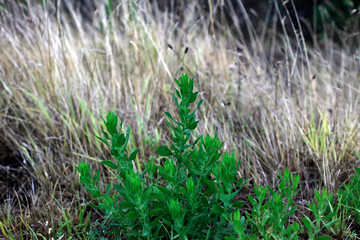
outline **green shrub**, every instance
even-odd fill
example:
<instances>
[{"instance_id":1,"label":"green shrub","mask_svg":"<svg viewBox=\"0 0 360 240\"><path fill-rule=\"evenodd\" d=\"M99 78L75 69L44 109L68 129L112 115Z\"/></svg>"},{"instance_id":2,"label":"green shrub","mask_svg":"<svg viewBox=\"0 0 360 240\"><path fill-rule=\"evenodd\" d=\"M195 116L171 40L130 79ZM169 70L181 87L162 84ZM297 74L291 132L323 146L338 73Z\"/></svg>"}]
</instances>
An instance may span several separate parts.
<instances>
[{"instance_id":1,"label":"green shrub","mask_svg":"<svg viewBox=\"0 0 360 240\"><path fill-rule=\"evenodd\" d=\"M237 239L234 236L225 238L228 240L241 239L298 239L298 235L302 230L299 223L287 224L289 217L297 210L293 198L298 194L298 185L300 179L298 175L292 175L287 168L284 172L283 176L279 173L280 182L275 190L269 187L265 187L254 185L254 187L256 198L255 198L250 195L248 197L252 208L251 212L245 212L246 217L241 217L239 212L235 212L229 219L237 234Z\"/></svg>"},{"instance_id":2,"label":"green shrub","mask_svg":"<svg viewBox=\"0 0 360 240\"><path fill-rule=\"evenodd\" d=\"M300 225L297 223L293 223L286 227L285 226L289 217L295 212L297 208L294 204L293 198L298 194L298 186L300 178L298 175L293 176L286 168L283 176L279 173L280 182L277 187L276 191L269 187L265 188L254 186L255 191L258 201L256 201L253 197L249 196L249 199L252 206L251 215L246 213L247 217L251 222L256 227L263 239L297 239L297 234L300 229ZM269 191L268 197L269 201L263 204L267 191Z\"/></svg>"},{"instance_id":3,"label":"green shrub","mask_svg":"<svg viewBox=\"0 0 360 240\"><path fill-rule=\"evenodd\" d=\"M200 136L193 141L192 134L198 123L195 119L195 113L203 101L198 102L194 111L189 108L196 100L198 92L193 92L193 80L183 74L179 80L174 80L179 87L172 96L179 110L177 121L170 113L166 112L173 142L170 147L160 146L156 151L165 158L164 164L160 166L150 162L146 164L144 171L138 172L134 169L132 161L136 158L138 149L134 149L129 155L126 151L126 147L129 140L129 127L124 134L117 130L118 118L114 113L109 113L104 121L107 130L104 134L104 138L98 138L111 148L111 153L116 161L102 161L101 163L117 172L118 184L107 186L106 194L99 191L99 170L92 177L90 165L83 162L76 168L81 175L80 180L84 187L99 203L93 207L100 210L104 213L109 234L138 238L157 239L161 238L172 239L178 238L185 239L221 239L234 232L227 219L245 203L233 200L245 183L243 178L237 179L237 171L239 164L236 160L234 154L221 154L222 143L217 136ZM115 194L111 195L112 189L116 190ZM119 128L122 129L122 121Z\"/></svg>"}]
</instances>

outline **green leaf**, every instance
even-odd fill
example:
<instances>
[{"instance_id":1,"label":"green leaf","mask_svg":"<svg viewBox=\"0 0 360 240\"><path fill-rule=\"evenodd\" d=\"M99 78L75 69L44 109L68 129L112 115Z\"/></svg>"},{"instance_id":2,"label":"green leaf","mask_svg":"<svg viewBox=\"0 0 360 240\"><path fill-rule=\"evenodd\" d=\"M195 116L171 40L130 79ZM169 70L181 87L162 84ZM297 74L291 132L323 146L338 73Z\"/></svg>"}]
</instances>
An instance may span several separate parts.
<instances>
[{"instance_id":1,"label":"green leaf","mask_svg":"<svg viewBox=\"0 0 360 240\"><path fill-rule=\"evenodd\" d=\"M236 201L233 203L233 207L239 209L243 207L246 203L247 202L241 201Z\"/></svg>"},{"instance_id":2,"label":"green leaf","mask_svg":"<svg viewBox=\"0 0 360 240\"><path fill-rule=\"evenodd\" d=\"M138 219L139 218L139 214L135 211L132 211L128 212L125 216L125 218L130 219L132 221L134 221Z\"/></svg>"},{"instance_id":3,"label":"green leaf","mask_svg":"<svg viewBox=\"0 0 360 240\"><path fill-rule=\"evenodd\" d=\"M104 121L108 131L112 136L116 134L117 133L117 129L116 129L118 121L117 115L115 113L109 112L107 116L106 117L107 121L106 123L104 119Z\"/></svg>"},{"instance_id":4,"label":"green leaf","mask_svg":"<svg viewBox=\"0 0 360 240\"><path fill-rule=\"evenodd\" d=\"M238 239L233 236L229 236L231 237L225 237L225 240L236 240Z\"/></svg>"},{"instance_id":5,"label":"green leaf","mask_svg":"<svg viewBox=\"0 0 360 240\"><path fill-rule=\"evenodd\" d=\"M80 175L80 180L82 184L87 185L91 183L90 179L89 178L89 177L82 175Z\"/></svg>"},{"instance_id":6,"label":"green leaf","mask_svg":"<svg viewBox=\"0 0 360 240\"><path fill-rule=\"evenodd\" d=\"M181 86L181 85L178 79L175 78L174 80L179 87Z\"/></svg>"},{"instance_id":7,"label":"green leaf","mask_svg":"<svg viewBox=\"0 0 360 240\"><path fill-rule=\"evenodd\" d=\"M111 139L108 134L108 133L104 131L100 131L104 134L104 137L108 140L110 140Z\"/></svg>"},{"instance_id":8,"label":"green leaf","mask_svg":"<svg viewBox=\"0 0 360 240\"><path fill-rule=\"evenodd\" d=\"M103 195L104 201L108 206L112 206L114 204L113 199L109 196L105 194Z\"/></svg>"},{"instance_id":9,"label":"green leaf","mask_svg":"<svg viewBox=\"0 0 360 240\"><path fill-rule=\"evenodd\" d=\"M178 124L181 124L181 122L179 122L173 119L172 115L168 112L164 112L164 116L165 115L169 118L174 122Z\"/></svg>"},{"instance_id":10,"label":"green leaf","mask_svg":"<svg viewBox=\"0 0 360 240\"><path fill-rule=\"evenodd\" d=\"M151 209L153 210L149 211L148 215L150 216L154 216L158 214L159 212L163 212L163 209L161 208L154 208L156 209Z\"/></svg>"},{"instance_id":11,"label":"green leaf","mask_svg":"<svg viewBox=\"0 0 360 240\"><path fill-rule=\"evenodd\" d=\"M106 187L106 194L109 195L110 195L110 191L112 188L112 184L108 184Z\"/></svg>"},{"instance_id":12,"label":"green leaf","mask_svg":"<svg viewBox=\"0 0 360 240\"><path fill-rule=\"evenodd\" d=\"M135 159L137 154L139 150L139 148L135 149L133 149L131 153L130 152L129 161L131 161Z\"/></svg>"},{"instance_id":13,"label":"green leaf","mask_svg":"<svg viewBox=\"0 0 360 240\"><path fill-rule=\"evenodd\" d=\"M91 208L99 210L100 209L102 209L97 205L91 204L87 204L87 206L91 207Z\"/></svg>"},{"instance_id":14,"label":"green leaf","mask_svg":"<svg viewBox=\"0 0 360 240\"><path fill-rule=\"evenodd\" d=\"M207 186L208 188L204 191L204 195L209 196L213 194L217 191L216 185L215 185L214 181L213 181L209 179L204 178L203 180Z\"/></svg>"},{"instance_id":15,"label":"green leaf","mask_svg":"<svg viewBox=\"0 0 360 240\"><path fill-rule=\"evenodd\" d=\"M123 148L124 146L124 150L125 148L128 143L130 136L130 126L128 126L126 130L126 138Z\"/></svg>"},{"instance_id":16,"label":"green leaf","mask_svg":"<svg viewBox=\"0 0 360 240\"><path fill-rule=\"evenodd\" d=\"M97 170L93 177L93 183L94 185L98 185L99 179L99 173L100 175L99 170Z\"/></svg>"},{"instance_id":17,"label":"green leaf","mask_svg":"<svg viewBox=\"0 0 360 240\"><path fill-rule=\"evenodd\" d=\"M113 145L114 145L118 147L122 146L125 142L126 138L125 140L124 134L118 134L114 137L113 141Z\"/></svg>"},{"instance_id":18,"label":"green leaf","mask_svg":"<svg viewBox=\"0 0 360 240\"><path fill-rule=\"evenodd\" d=\"M181 107L179 104L177 99L174 94L171 93L172 96L178 108L180 109Z\"/></svg>"},{"instance_id":19,"label":"green leaf","mask_svg":"<svg viewBox=\"0 0 360 240\"><path fill-rule=\"evenodd\" d=\"M199 121L196 121L187 126L187 129L191 129L192 130L196 128Z\"/></svg>"},{"instance_id":20,"label":"green leaf","mask_svg":"<svg viewBox=\"0 0 360 240\"><path fill-rule=\"evenodd\" d=\"M178 97L179 98L181 99L181 95L179 91L176 89L175 88L176 94Z\"/></svg>"},{"instance_id":21,"label":"green leaf","mask_svg":"<svg viewBox=\"0 0 360 240\"><path fill-rule=\"evenodd\" d=\"M176 132L174 128L171 123L167 120L166 121L166 122L170 128L173 132Z\"/></svg>"},{"instance_id":22,"label":"green leaf","mask_svg":"<svg viewBox=\"0 0 360 240\"><path fill-rule=\"evenodd\" d=\"M326 228L328 227L339 220L340 219L335 219L325 224L323 227Z\"/></svg>"},{"instance_id":23,"label":"green leaf","mask_svg":"<svg viewBox=\"0 0 360 240\"><path fill-rule=\"evenodd\" d=\"M103 160L105 161L101 161L101 164L105 165L111 168L112 169L116 169L119 167L117 165L110 160Z\"/></svg>"},{"instance_id":24,"label":"green leaf","mask_svg":"<svg viewBox=\"0 0 360 240\"><path fill-rule=\"evenodd\" d=\"M326 235L322 235L317 237L313 240L332 240L332 238L330 236Z\"/></svg>"},{"instance_id":25,"label":"green leaf","mask_svg":"<svg viewBox=\"0 0 360 240\"><path fill-rule=\"evenodd\" d=\"M303 223L310 235L311 237L313 234L313 229L314 225L311 221L311 220L306 216L302 218L302 221Z\"/></svg>"},{"instance_id":26,"label":"green leaf","mask_svg":"<svg viewBox=\"0 0 360 240\"><path fill-rule=\"evenodd\" d=\"M136 206L132 203L128 201L123 201L119 204L122 206L130 208L131 208Z\"/></svg>"},{"instance_id":27,"label":"green leaf","mask_svg":"<svg viewBox=\"0 0 360 240\"><path fill-rule=\"evenodd\" d=\"M112 147L110 151L111 155L116 158L120 157L120 152L118 148L116 147Z\"/></svg>"},{"instance_id":28,"label":"green leaf","mask_svg":"<svg viewBox=\"0 0 360 240\"><path fill-rule=\"evenodd\" d=\"M216 215L221 215L224 211L224 210L221 206L220 204L216 204L211 210L211 213L218 214Z\"/></svg>"},{"instance_id":29,"label":"green leaf","mask_svg":"<svg viewBox=\"0 0 360 240\"><path fill-rule=\"evenodd\" d=\"M97 138L109 147L111 147L108 142L104 139L97 136L95 137Z\"/></svg>"},{"instance_id":30,"label":"green leaf","mask_svg":"<svg viewBox=\"0 0 360 240\"><path fill-rule=\"evenodd\" d=\"M96 198L100 198L102 196L100 192L97 190L98 191L95 191L92 193L92 197L98 199Z\"/></svg>"},{"instance_id":31,"label":"green leaf","mask_svg":"<svg viewBox=\"0 0 360 240\"><path fill-rule=\"evenodd\" d=\"M200 100L199 103L198 102L196 109L192 112L196 112L197 110L201 105L204 100Z\"/></svg>"},{"instance_id":32,"label":"green leaf","mask_svg":"<svg viewBox=\"0 0 360 240\"><path fill-rule=\"evenodd\" d=\"M192 94L188 102L189 104L195 102L195 101L197 97L198 92L196 92Z\"/></svg>"},{"instance_id":33,"label":"green leaf","mask_svg":"<svg viewBox=\"0 0 360 240\"><path fill-rule=\"evenodd\" d=\"M157 153L161 156L169 156L173 155L172 151L167 147L165 146L161 146L157 149Z\"/></svg>"},{"instance_id":34,"label":"green leaf","mask_svg":"<svg viewBox=\"0 0 360 240\"><path fill-rule=\"evenodd\" d=\"M160 187L161 186L157 187L157 188L162 195L162 197L164 197L168 198L168 196L172 195L172 191L164 187ZM160 196L161 195L157 196L160 197Z\"/></svg>"}]
</instances>

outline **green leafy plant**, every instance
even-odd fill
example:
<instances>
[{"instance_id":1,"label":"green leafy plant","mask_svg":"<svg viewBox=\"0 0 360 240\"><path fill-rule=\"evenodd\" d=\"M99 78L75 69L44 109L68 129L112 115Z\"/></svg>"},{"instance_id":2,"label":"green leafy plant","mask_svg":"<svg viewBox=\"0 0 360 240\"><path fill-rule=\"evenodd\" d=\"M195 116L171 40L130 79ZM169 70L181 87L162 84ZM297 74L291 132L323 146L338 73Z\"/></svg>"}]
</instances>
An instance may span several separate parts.
<instances>
[{"instance_id":1,"label":"green leafy plant","mask_svg":"<svg viewBox=\"0 0 360 240\"><path fill-rule=\"evenodd\" d=\"M233 236L225 238L228 240L241 239L298 239L298 235L302 230L299 224L295 222L291 224L288 224L288 218L295 212L297 208L294 204L293 198L298 194L298 185L300 179L298 175L292 175L287 168L282 176L279 172L279 180L280 180L275 189L270 188L269 186L265 187L254 185L255 197L249 195L248 197L252 208L251 212L245 212L245 216L241 216L239 210L230 216L229 221L235 230L237 238Z\"/></svg>"},{"instance_id":2,"label":"green leafy plant","mask_svg":"<svg viewBox=\"0 0 360 240\"><path fill-rule=\"evenodd\" d=\"M133 162L139 149L134 149L128 154L126 150L130 134L129 127L124 134L117 130L118 118L114 113L109 113L104 121L107 131L103 131L104 137L99 139L110 148L115 161L107 160L100 162L108 167L117 172L118 183L106 186L106 193L101 193L99 189L99 170L92 176L90 164L81 163L76 168L80 174L80 181L84 188L99 202L91 207L102 210L110 234L132 238L157 239L161 238L202 239L221 239L235 232L227 220L245 203L233 200L246 182L243 178L237 179L237 171L239 164L234 154L221 154L223 144L216 135L212 138L208 135L192 139L192 133L199 121L195 121L195 114L203 101L198 102L195 109L191 110L190 106L196 101L198 92L194 92L193 79L182 73L180 80L175 79L178 88L172 96L178 108L178 120L166 111L167 120L171 133L173 143L168 146L161 146L157 149L157 153L166 159L162 165L155 165L153 161L149 161L145 166L145 170L140 172L133 168ZM123 122L119 124L121 131ZM115 194L110 194L115 190Z\"/></svg>"},{"instance_id":3,"label":"green leafy plant","mask_svg":"<svg viewBox=\"0 0 360 240\"><path fill-rule=\"evenodd\" d=\"M258 232L250 234L248 229L250 229L251 233L254 228L251 228L250 222L248 218L247 220L244 215L242 217L239 209L233 213L228 219L228 220L233 228L237 237L232 236L228 236L224 238L227 240L238 240L236 239L247 240L256 239L258 236Z\"/></svg>"},{"instance_id":4,"label":"green leafy plant","mask_svg":"<svg viewBox=\"0 0 360 240\"><path fill-rule=\"evenodd\" d=\"M286 169L283 176L279 173L280 182L278 183L276 191L268 186L267 188L255 185L254 188L257 199L253 198L250 194L248 197L252 207L251 214L246 212L247 217L257 230L260 236L261 236L265 239L297 239L297 235L300 230L300 225L296 222L285 227L288 218L295 212L297 208L294 204L294 198L298 192L299 176L297 175L294 176ZM268 201L264 200L268 199Z\"/></svg>"},{"instance_id":5,"label":"green leafy plant","mask_svg":"<svg viewBox=\"0 0 360 240\"><path fill-rule=\"evenodd\" d=\"M351 180L347 185L343 184L343 188L340 188L337 193L340 204L340 208L344 211L346 215L351 216L355 219L357 223L360 223L360 168L357 168L355 173Z\"/></svg>"},{"instance_id":6,"label":"green leafy plant","mask_svg":"<svg viewBox=\"0 0 360 240\"><path fill-rule=\"evenodd\" d=\"M336 206L334 203L333 194L328 194L324 188L321 193L316 189L315 192L316 204L313 200L308 206L310 210L314 215L316 221L311 221L308 216L302 217L302 221L306 229L309 236L309 239L313 239L317 240L322 239L332 239L329 235L322 235L318 236L323 228L327 228L338 220L336 216L337 211L335 211Z\"/></svg>"}]
</instances>

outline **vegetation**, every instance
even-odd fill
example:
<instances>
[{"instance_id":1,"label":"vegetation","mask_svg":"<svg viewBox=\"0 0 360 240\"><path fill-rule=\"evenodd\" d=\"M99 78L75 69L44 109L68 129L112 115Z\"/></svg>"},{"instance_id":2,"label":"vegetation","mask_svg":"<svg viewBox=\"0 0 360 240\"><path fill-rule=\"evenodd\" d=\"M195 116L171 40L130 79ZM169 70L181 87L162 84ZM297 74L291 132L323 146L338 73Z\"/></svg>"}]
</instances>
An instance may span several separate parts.
<instances>
[{"instance_id":1,"label":"vegetation","mask_svg":"<svg viewBox=\"0 0 360 240\"><path fill-rule=\"evenodd\" d=\"M93 22L85 22L77 12L63 13L53 4L16 5L11 11L1 4L0 25L0 107L1 156L0 183L15 182L1 194L0 221L0 239L69 239L114 238L127 235L136 238L182 238L273 239L356 239L359 233L359 172L356 168L359 160L359 77L358 68L360 53L352 47L360 45L359 36L343 33L342 46L338 46L327 34L307 44L300 34L277 31L264 20L261 33L254 32L250 21L246 21L250 42L243 41L241 29L217 24L210 15L199 15L197 2L190 3L181 17L171 12L161 12L142 1L127 1L111 9L111 0L97 8ZM95 138L102 128L99 118L109 112L104 122L106 128L100 141ZM185 75L173 83L181 71L195 78L195 83ZM190 108L198 96L205 100L195 108ZM170 93L175 84L180 88L172 97ZM118 129L118 116L124 120ZM81 188L77 182L81 182L86 189Z\"/></svg>"},{"instance_id":2,"label":"vegetation","mask_svg":"<svg viewBox=\"0 0 360 240\"><path fill-rule=\"evenodd\" d=\"M324 189L320 192L315 190L315 202L306 205L313 214L313 220L308 216L301 218L302 228L298 222L289 224L288 220L297 210L294 200L299 191L298 186L300 179L299 175L293 176L286 168L283 175L279 173L279 181L275 189L254 185L255 197L248 195L251 211L245 211L245 216L240 216L240 211L246 202L235 200L246 183L243 177L236 179L239 166L233 153L221 155L220 150L223 145L215 134L213 138L208 135L198 137L190 144L192 131L196 128L199 121L195 121L195 114L202 102L201 100L194 111L189 108L196 100L198 92L193 92L193 79L189 80L187 75L182 75L180 80L174 79L179 88L172 96L179 110L179 120L175 120L169 112L165 112L174 142L171 147L161 146L157 149L158 154L164 157L168 157L162 165L149 161L142 172L133 168L133 163L139 149L133 149L128 156L126 151L129 140L130 128L127 129L125 134L117 130L118 118L115 114L110 112L104 121L107 131L100 140L110 148L116 163L110 160L102 160L102 164L117 172L117 184L106 185L106 193L99 192L99 170L92 176L90 164L83 162L76 168L80 174L80 180L86 190L99 201L97 205L90 205L95 209L100 209L103 213L105 230L93 232L88 237L95 239L106 236L133 238L156 239L260 239L299 239L299 235L305 230L310 239L333 239L328 235L321 235L323 228L336 235L338 230L333 228L334 223L342 220L339 211L356 217L360 205L353 198L355 192L359 192L358 185L360 167L350 183L344 186L345 190L339 188L338 197L348 204L344 205L335 202L333 196ZM347 232L348 237L357 237L356 232ZM113 188L118 192L114 194L110 192Z\"/></svg>"},{"instance_id":3,"label":"vegetation","mask_svg":"<svg viewBox=\"0 0 360 240\"><path fill-rule=\"evenodd\" d=\"M357 0L336 0L332 1L324 0L316 9L316 24L317 28L323 28L327 25L336 24L337 27L343 30L348 27L354 24L358 26L360 22L359 21L360 2Z\"/></svg>"},{"instance_id":4,"label":"vegetation","mask_svg":"<svg viewBox=\"0 0 360 240\"><path fill-rule=\"evenodd\" d=\"M233 212L245 203L233 201L240 191L245 182L243 178L236 180L238 164L233 153L223 155L223 161L219 161L222 155L220 151L223 144L217 136L199 136L194 143L190 143L193 131L199 122L195 120L195 112L200 106L201 102L197 103L197 107L193 112L189 107L196 100L198 92L193 92L193 79L189 80L187 75L182 75L180 80L175 80L180 89L175 91L177 96L172 95L179 109L179 119L175 121L170 113L164 112L169 119L168 124L172 132L173 143L170 149L166 146L161 146L156 150L161 156L168 157L162 165L158 165L153 162L147 163L143 172L133 169L133 162L139 149L134 149L127 157L126 148L129 138L129 127L125 135L116 129L118 121L117 116L112 113L108 114L105 123L108 133L104 133L104 139L99 139L111 148L111 152L117 163L107 160L100 162L117 172L118 184L113 186L117 192L114 196L110 194L112 185L108 185L106 194L101 194L98 187L99 181L99 170L92 176L90 172L90 166L83 162L76 168L81 174L80 180L93 197L99 199L99 204L93 207L103 210L110 233L116 233L129 238L139 237L147 239L158 239L162 238L171 239L177 238L186 239L222 239L230 230L229 225L224 217L229 217ZM110 147L107 141L112 143Z\"/></svg>"}]
</instances>

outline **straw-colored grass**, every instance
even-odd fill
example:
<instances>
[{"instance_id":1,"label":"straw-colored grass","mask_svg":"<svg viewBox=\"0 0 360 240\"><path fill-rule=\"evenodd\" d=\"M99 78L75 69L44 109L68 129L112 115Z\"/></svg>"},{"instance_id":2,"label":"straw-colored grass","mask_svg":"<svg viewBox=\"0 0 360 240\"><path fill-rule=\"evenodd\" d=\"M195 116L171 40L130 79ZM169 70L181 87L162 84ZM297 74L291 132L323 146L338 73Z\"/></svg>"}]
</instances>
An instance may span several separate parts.
<instances>
[{"instance_id":1,"label":"straw-colored grass","mask_svg":"<svg viewBox=\"0 0 360 240\"><path fill-rule=\"evenodd\" d=\"M306 44L301 34L297 38L271 25L259 22L262 34L257 34L252 25L247 21L251 45L242 40L240 27L229 27L222 23L214 24L211 15L196 13L197 3L192 3L185 9L180 23L174 14L151 9L144 1L123 1L107 16L104 4L99 5L93 23L83 21L77 12L64 13L49 3L47 9L37 4L27 6L20 4L12 10L0 6L0 139L15 153L26 168L27 177L21 193L13 189L1 194L3 200L0 209L0 237L48 237L57 231L61 234L84 234L82 228L89 228L88 211L81 200L92 201L77 184L78 176L74 168L80 161L94 162L110 158L110 154L96 138L102 128L101 117L109 111L116 111L124 120L125 126L130 125L134 141L130 144L141 149L134 164L140 170L149 157L156 157L155 148L168 137L163 112L176 110L169 92L174 86L173 79L183 71L195 78L195 84L204 102L197 117L201 122L199 133L216 133L225 143L225 151L235 150L241 165L240 174L258 183L274 185L278 170L288 168L301 176L303 200L309 199L313 190L322 186L334 192L340 183L347 180L359 162L359 101L360 81L359 76L360 52L346 46L360 46L359 32L344 36L344 43L341 47L327 38ZM113 176L102 171L103 183L111 181Z\"/></svg>"}]
</instances>

